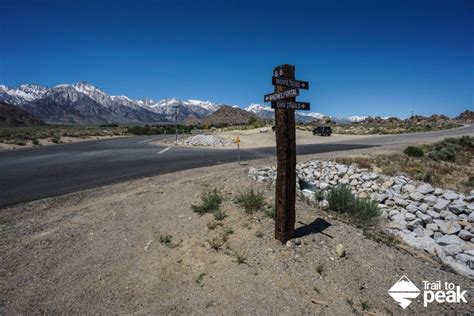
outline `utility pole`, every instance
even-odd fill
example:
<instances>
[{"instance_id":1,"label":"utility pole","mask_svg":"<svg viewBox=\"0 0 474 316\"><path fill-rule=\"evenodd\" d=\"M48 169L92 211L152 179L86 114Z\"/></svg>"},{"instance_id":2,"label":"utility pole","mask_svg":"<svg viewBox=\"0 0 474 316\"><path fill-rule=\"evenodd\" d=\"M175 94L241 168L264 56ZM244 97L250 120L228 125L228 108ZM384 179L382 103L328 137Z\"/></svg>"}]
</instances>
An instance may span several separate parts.
<instances>
[{"instance_id":1,"label":"utility pole","mask_svg":"<svg viewBox=\"0 0 474 316\"><path fill-rule=\"evenodd\" d=\"M179 106L176 105L172 107L175 109L175 146L179 145L178 144L178 122L177 124L178 120L178 110Z\"/></svg>"}]
</instances>

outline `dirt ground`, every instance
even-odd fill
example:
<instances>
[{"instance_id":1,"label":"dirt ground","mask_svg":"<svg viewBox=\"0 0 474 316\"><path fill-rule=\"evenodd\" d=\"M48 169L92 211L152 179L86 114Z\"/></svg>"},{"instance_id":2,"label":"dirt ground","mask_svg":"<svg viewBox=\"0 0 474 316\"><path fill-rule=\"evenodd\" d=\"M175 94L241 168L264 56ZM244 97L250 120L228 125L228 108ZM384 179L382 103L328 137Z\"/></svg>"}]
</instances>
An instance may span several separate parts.
<instances>
[{"instance_id":1,"label":"dirt ground","mask_svg":"<svg viewBox=\"0 0 474 316\"><path fill-rule=\"evenodd\" d=\"M233 200L238 191L248 187L263 189L270 205L273 200L273 189L247 178L248 167L276 164L273 159L250 162L245 166L224 165L184 171L131 181L27 203L0 210L0 314L176 314L287 315L310 314L336 315L359 314L450 314L474 310L472 281L440 269L439 265L400 249L367 239L359 229L332 218L326 213L297 200L297 225L302 245L289 247L273 239L274 221L260 213L248 216ZM468 304L431 304L424 309L420 297L403 311L388 294L388 290L403 274L420 288L423 280L453 282L468 292ZM208 225L214 219L210 214L199 216L191 211L191 205L199 202L201 191L218 187L224 196L222 208L227 215L220 226ZM334 247L340 243L345 247L346 257L338 258ZM211 248L212 240L221 240L224 244L217 250ZM172 235L170 243L160 243L160 236ZM325 222L329 226L321 231Z\"/></svg>"},{"instance_id":2,"label":"dirt ground","mask_svg":"<svg viewBox=\"0 0 474 316\"><path fill-rule=\"evenodd\" d=\"M70 143L74 143L86 141L105 139L108 139L116 137L128 137L124 135L120 135L118 136L97 136L80 138L76 137L61 137L61 141L62 143L57 144L52 142L50 139L38 139L39 144L42 146L57 145ZM0 151L3 150L7 150L23 148L28 148L35 147L31 141L29 141L24 145L8 144L4 143L0 143Z\"/></svg>"}]
</instances>

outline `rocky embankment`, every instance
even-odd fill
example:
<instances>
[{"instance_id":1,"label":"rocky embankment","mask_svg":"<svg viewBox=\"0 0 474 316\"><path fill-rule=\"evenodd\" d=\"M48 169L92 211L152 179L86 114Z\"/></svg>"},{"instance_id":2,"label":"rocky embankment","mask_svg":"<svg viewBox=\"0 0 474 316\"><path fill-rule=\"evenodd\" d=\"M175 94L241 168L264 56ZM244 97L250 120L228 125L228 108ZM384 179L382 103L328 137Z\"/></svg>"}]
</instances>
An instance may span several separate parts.
<instances>
[{"instance_id":1,"label":"rocky embankment","mask_svg":"<svg viewBox=\"0 0 474 316\"><path fill-rule=\"evenodd\" d=\"M356 196L377 201L382 212L382 217L386 219L382 224L385 230L398 236L409 245L439 258L441 262L460 274L474 279L474 190L469 195L433 187L429 183L418 182L403 176L386 176L353 166L348 166L330 161L314 160L297 164L297 186L301 193L311 199L315 199L315 191L325 191L339 184L348 184ZM274 182L276 178L276 171L270 167L250 168L249 176L260 182ZM327 201L323 200L319 205L327 206Z\"/></svg>"},{"instance_id":2,"label":"rocky embankment","mask_svg":"<svg viewBox=\"0 0 474 316\"><path fill-rule=\"evenodd\" d=\"M192 136L178 142L183 145L195 146L214 147L219 147L226 146L231 144L231 142L219 136L213 135L208 135L200 134L198 135Z\"/></svg>"}]
</instances>

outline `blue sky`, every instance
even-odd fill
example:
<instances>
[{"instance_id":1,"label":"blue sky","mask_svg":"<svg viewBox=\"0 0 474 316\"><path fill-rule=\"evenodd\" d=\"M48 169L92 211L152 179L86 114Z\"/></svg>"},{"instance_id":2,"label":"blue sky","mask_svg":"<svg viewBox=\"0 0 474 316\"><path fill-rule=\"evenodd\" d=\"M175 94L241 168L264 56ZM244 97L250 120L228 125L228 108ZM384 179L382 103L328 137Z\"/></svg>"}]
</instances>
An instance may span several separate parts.
<instances>
[{"instance_id":1,"label":"blue sky","mask_svg":"<svg viewBox=\"0 0 474 316\"><path fill-rule=\"evenodd\" d=\"M0 55L0 84L13 86L25 83L34 83L49 86L86 80L111 94L123 94L132 97L198 99L245 106L251 103L263 103L263 94L272 92L271 75L273 67L283 63L295 64L297 79L310 81L312 90L302 91L298 100L312 102L312 110L335 116L356 115L389 115L408 116L413 111L418 114L444 113L453 116L466 109L474 109L474 1L401 0L269 1L208 1L204 0L134 1L40 1L0 0L0 29L2 36Z\"/></svg>"}]
</instances>

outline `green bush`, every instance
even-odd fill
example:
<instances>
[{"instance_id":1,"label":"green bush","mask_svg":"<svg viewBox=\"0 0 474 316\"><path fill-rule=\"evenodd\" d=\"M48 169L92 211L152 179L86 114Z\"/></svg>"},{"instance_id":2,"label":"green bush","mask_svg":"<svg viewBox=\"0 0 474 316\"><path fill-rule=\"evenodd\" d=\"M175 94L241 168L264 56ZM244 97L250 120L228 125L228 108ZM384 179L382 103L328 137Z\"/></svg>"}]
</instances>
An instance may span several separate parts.
<instances>
[{"instance_id":1,"label":"green bush","mask_svg":"<svg viewBox=\"0 0 474 316\"><path fill-rule=\"evenodd\" d=\"M455 161L456 157L457 151L454 146L446 146L448 147L444 147L437 149L432 150L428 153L428 157L434 160L439 161Z\"/></svg>"},{"instance_id":2,"label":"green bush","mask_svg":"<svg viewBox=\"0 0 474 316\"><path fill-rule=\"evenodd\" d=\"M330 190L327 197L327 202L328 200L330 210L339 213L345 213L350 212L354 205L355 201L355 197L352 193L350 187L347 185L338 185Z\"/></svg>"},{"instance_id":3,"label":"green bush","mask_svg":"<svg viewBox=\"0 0 474 316\"><path fill-rule=\"evenodd\" d=\"M316 190L314 193L314 196L317 203L319 203L323 201L325 199L326 195L324 191L320 190Z\"/></svg>"},{"instance_id":4,"label":"green bush","mask_svg":"<svg viewBox=\"0 0 474 316\"><path fill-rule=\"evenodd\" d=\"M215 190L204 192L201 198L201 204L199 205L192 205L191 207L193 211L194 212L199 214L202 215L206 213L211 213L218 212L220 206L222 202L222 198L220 194L216 188L213 189Z\"/></svg>"},{"instance_id":5,"label":"green bush","mask_svg":"<svg viewBox=\"0 0 474 316\"><path fill-rule=\"evenodd\" d=\"M257 191L251 188L238 193L236 200L237 203L244 207L246 213L251 214L262 209L266 205L264 195L262 191Z\"/></svg>"},{"instance_id":6,"label":"green bush","mask_svg":"<svg viewBox=\"0 0 474 316\"><path fill-rule=\"evenodd\" d=\"M358 198L353 195L349 186L347 185L338 185L329 191L327 198L329 205L329 209L342 215L347 216L354 222L361 225L367 225L373 223L380 215L377 202L367 199Z\"/></svg>"},{"instance_id":7,"label":"green bush","mask_svg":"<svg viewBox=\"0 0 474 316\"><path fill-rule=\"evenodd\" d=\"M422 157L424 154L423 150L421 148L414 146L407 146L403 152L407 155L413 157Z\"/></svg>"},{"instance_id":8,"label":"green bush","mask_svg":"<svg viewBox=\"0 0 474 316\"><path fill-rule=\"evenodd\" d=\"M275 219L275 210L274 206L269 206L265 208L264 209L264 215L269 218L274 219Z\"/></svg>"}]
</instances>

